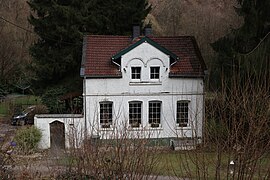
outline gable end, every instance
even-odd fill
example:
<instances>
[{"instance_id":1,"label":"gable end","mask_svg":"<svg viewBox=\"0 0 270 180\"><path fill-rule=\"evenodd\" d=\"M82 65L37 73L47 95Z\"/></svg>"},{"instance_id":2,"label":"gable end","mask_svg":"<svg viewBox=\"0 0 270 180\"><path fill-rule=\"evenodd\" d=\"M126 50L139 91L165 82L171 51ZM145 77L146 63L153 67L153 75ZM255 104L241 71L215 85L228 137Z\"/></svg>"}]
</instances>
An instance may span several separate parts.
<instances>
[{"instance_id":1,"label":"gable end","mask_svg":"<svg viewBox=\"0 0 270 180\"><path fill-rule=\"evenodd\" d=\"M123 55L130 51L131 50L135 48L141 44L145 42L146 42L153 46L164 53L165 54L169 55L171 60L172 58L173 60L174 61L170 61L173 63L179 60L179 57L167 49L163 47L154 41L147 37L144 37L140 39L140 40L126 48L122 50L116 54L112 56L112 60L113 62L118 64L119 62L115 61L118 59Z\"/></svg>"}]
</instances>

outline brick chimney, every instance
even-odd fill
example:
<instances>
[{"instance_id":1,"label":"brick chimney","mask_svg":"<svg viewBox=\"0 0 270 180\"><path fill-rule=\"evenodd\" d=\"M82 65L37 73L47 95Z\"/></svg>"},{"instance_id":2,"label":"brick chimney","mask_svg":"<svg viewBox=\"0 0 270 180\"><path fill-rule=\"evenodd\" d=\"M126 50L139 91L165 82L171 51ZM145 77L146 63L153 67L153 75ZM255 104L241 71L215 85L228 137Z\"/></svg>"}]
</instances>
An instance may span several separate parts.
<instances>
[{"instance_id":1,"label":"brick chimney","mask_svg":"<svg viewBox=\"0 0 270 180\"><path fill-rule=\"evenodd\" d=\"M144 36L152 36L152 27L150 26L148 26L144 28Z\"/></svg>"},{"instance_id":2,"label":"brick chimney","mask_svg":"<svg viewBox=\"0 0 270 180\"><path fill-rule=\"evenodd\" d=\"M132 38L133 40L139 37L140 35L140 26L138 25L133 25L133 31Z\"/></svg>"}]
</instances>

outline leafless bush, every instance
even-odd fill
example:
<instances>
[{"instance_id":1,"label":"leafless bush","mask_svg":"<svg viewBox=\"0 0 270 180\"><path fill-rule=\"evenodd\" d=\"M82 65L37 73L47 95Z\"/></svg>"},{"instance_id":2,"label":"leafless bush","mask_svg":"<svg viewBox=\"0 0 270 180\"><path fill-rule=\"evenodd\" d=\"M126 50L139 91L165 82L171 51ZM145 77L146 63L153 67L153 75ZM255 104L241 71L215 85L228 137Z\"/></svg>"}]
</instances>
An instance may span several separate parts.
<instances>
[{"instance_id":1,"label":"leafless bush","mask_svg":"<svg viewBox=\"0 0 270 180\"><path fill-rule=\"evenodd\" d=\"M68 172L62 173L57 177L64 179L70 177L74 177L79 178L87 177L91 179L137 179L148 178L152 175L153 171L153 167L158 163L157 159L158 155L158 148L150 145L150 139L146 138L144 139L140 139L136 137L131 138L128 130L120 131L122 132L116 130L115 135L109 139L99 139L99 137L92 137L84 141L83 145L79 148L74 147L70 148L68 165L67 163L66 165Z\"/></svg>"},{"instance_id":2,"label":"leafless bush","mask_svg":"<svg viewBox=\"0 0 270 180\"><path fill-rule=\"evenodd\" d=\"M184 177L204 179L267 179L270 177L270 162L269 158L270 142L270 113L269 108L270 102L269 85L266 83L258 83L269 81L269 76L252 76L248 73L243 76L237 73L228 80L223 80L223 86L221 91L213 93L206 99L206 116L204 140L202 147L193 151L183 152L178 157L178 162L181 167L181 173L176 175L180 177ZM263 80L257 78L268 78Z\"/></svg>"},{"instance_id":3,"label":"leafless bush","mask_svg":"<svg viewBox=\"0 0 270 180\"><path fill-rule=\"evenodd\" d=\"M34 114L48 114L49 112L48 108L44 105L36 105L36 107L34 111Z\"/></svg>"}]
</instances>

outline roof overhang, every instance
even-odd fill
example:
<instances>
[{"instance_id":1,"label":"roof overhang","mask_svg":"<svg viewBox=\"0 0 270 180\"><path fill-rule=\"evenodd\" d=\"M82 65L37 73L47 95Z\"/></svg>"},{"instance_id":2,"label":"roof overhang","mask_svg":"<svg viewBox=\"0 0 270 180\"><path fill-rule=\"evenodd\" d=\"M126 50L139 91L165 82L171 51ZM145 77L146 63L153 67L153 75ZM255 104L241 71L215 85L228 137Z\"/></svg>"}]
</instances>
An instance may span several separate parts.
<instances>
[{"instance_id":1,"label":"roof overhang","mask_svg":"<svg viewBox=\"0 0 270 180\"><path fill-rule=\"evenodd\" d=\"M203 74L173 74L169 73L169 78L203 78L206 76Z\"/></svg>"},{"instance_id":2,"label":"roof overhang","mask_svg":"<svg viewBox=\"0 0 270 180\"><path fill-rule=\"evenodd\" d=\"M122 75L83 75L85 76L81 76L87 79L107 79L107 78L111 79L118 78L122 78Z\"/></svg>"},{"instance_id":3,"label":"roof overhang","mask_svg":"<svg viewBox=\"0 0 270 180\"><path fill-rule=\"evenodd\" d=\"M144 37L140 39L140 40L126 48L122 50L116 54L111 57L113 58L111 58L114 63L118 63L114 61L118 59L122 56L130 51L143 43L148 43L154 47L161 51L165 54L169 55L171 59L175 59L173 60L178 61L179 59L179 57L178 56L167 49L163 47L154 41L152 40L148 37Z\"/></svg>"}]
</instances>

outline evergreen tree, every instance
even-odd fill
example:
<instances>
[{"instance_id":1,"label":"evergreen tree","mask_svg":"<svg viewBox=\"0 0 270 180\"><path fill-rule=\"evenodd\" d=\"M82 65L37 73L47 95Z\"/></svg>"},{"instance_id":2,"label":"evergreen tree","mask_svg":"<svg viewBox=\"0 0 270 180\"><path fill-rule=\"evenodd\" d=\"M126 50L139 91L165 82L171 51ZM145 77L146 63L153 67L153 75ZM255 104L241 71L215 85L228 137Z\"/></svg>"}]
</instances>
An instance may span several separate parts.
<instances>
[{"instance_id":1,"label":"evergreen tree","mask_svg":"<svg viewBox=\"0 0 270 180\"><path fill-rule=\"evenodd\" d=\"M241 53L247 53L253 49L260 41L265 36L270 32L270 0L238 0L240 8L234 8L238 14L244 18L244 24L238 29L233 29L230 33L213 44L213 47L217 52L222 51L228 54L233 51Z\"/></svg>"},{"instance_id":2,"label":"evergreen tree","mask_svg":"<svg viewBox=\"0 0 270 180\"><path fill-rule=\"evenodd\" d=\"M236 36L235 40L234 49L238 52L242 53L246 53L252 50L260 41L260 40L270 32L270 1L268 0L238 0L238 1L241 6L240 8L236 8L236 12L241 16L243 16L244 20L244 22L243 26L236 31Z\"/></svg>"},{"instance_id":3,"label":"evergreen tree","mask_svg":"<svg viewBox=\"0 0 270 180\"><path fill-rule=\"evenodd\" d=\"M35 83L38 87L43 89L49 86L61 84L68 88L80 88L81 85L73 86L68 85L79 79L79 70L81 60L82 38L85 33L94 34L102 34L125 35L131 34L132 28L132 24L138 24L142 25L144 19L151 9L151 7L146 0L108 0L104 1L96 0L29 0L28 3L32 11L32 13L29 18L29 22L34 26L34 30L39 38L30 48L30 52L33 58L33 69L36 73L36 81ZM78 77L78 78L73 78L73 82L71 77Z\"/></svg>"},{"instance_id":4,"label":"evergreen tree","mask_svg":"<svg viewBox=\"0 0 270 180\"><path fill-rule=\"evenodd\" d=\"M252 67L258 67L258 69L254 69L252 70L259 71L263 70L266 74L268 70L266 68L269 64L269 50L263 48L270 45L268 39L270 36L270 0L237 0L241 8L234 8L238 14L243 17L244 21L243 25L237 29L232 29L230 33L223 37L218 40L212 44L213 49L219 54L215 63L216 68L216 72L212 76L213 79L220 79L220 74L230 77L233 71L241 69L243 72ZM252 53L256 53L257 59L247 57L247 56ZM263 54L261 50L259 51L254 51L260 46L264 46L260 49L265 49Z\"/></svg>"}]
</instances>

